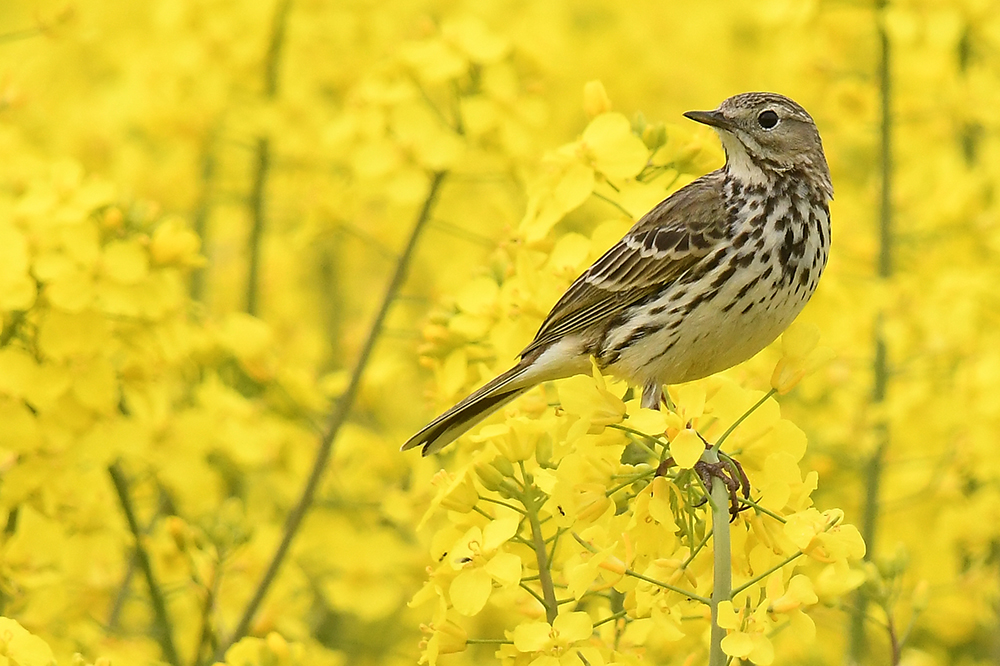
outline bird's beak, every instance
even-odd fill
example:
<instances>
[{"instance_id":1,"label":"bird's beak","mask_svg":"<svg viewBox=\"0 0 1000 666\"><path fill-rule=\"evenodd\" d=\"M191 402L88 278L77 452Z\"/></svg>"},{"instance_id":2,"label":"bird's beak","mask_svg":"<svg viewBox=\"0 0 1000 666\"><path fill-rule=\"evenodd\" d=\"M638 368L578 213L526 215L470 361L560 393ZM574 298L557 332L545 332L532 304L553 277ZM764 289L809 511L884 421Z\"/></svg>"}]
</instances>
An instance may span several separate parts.
<instances>
[{"instance_id":1,"label":"bird's beak","mask_svg":"<svg viewBox=\"0 0 1000 666\"><path fill-rule=\"evenodd\" d=\"M721 129L731 129L732 123L718 110L712 111L690 111L683 114L686 117L697 122Z\"/></svg>"}]
</instances>

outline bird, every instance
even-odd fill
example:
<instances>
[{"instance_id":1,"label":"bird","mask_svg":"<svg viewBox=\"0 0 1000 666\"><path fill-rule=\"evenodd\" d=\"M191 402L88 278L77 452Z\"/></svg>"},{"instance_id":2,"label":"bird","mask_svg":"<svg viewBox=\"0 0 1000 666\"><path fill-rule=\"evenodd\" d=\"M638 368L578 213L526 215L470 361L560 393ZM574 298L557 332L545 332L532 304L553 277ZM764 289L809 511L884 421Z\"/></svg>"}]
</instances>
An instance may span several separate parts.
<instances>
[{"instance_id":1,"label":"bird","mask_svg":"<svg viewBox=\"0 0 1000 666\"><path fill-rule=\"evenodd\" d=\"M716 130L727 157L723 166L688 183L655 206L571 284L543 321L534 339L521 351L518 362L423 427L402 446L403 451L419 447L425 457L440 450L482 420L538 384L592 371L592 358L602 371L642 389L641 406L659 409L663 387L700 379L747 360L777 338L792 322L815 291L829 255L831 236L829 203L833 198L833 187L819 131L808 111L786 96L768 92L746 92L725 99L714 111L687 111L683 116Z\"/></svg>"}]
</instances>

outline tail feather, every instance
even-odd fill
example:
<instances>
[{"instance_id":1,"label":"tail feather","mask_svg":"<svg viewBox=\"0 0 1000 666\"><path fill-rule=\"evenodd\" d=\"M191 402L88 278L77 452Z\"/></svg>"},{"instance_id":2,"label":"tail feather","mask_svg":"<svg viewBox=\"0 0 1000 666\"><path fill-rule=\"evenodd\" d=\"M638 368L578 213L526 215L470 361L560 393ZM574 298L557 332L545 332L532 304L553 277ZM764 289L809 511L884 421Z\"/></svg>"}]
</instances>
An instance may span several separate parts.
<instances>
[{"instance_id":1,"label":"tail feather","mask_svg":"<svg viewBox=\"0 0 1000 666\"><path fill-rule=\"evenodd\" d=\"M426 456L436 452L459 437L485 418L534 386L536 382L525 381L526 365L519 364L495 378L432 421L409 439L402 447L403 451L422 446L422 455Z\"/></svg>"}]
</instances>

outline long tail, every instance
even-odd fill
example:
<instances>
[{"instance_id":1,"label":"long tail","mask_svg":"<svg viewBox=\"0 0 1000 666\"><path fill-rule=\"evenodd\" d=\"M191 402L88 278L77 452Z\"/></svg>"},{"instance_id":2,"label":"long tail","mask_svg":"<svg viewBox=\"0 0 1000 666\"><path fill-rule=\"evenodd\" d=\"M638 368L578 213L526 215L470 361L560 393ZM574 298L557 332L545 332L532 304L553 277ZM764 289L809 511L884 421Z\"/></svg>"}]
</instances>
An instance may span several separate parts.
<instances>
[{"instance_id":1,"label":"long tail","mask_svg":"<svg viewBox=\"0 0 1000 666\"><path fill-rule=\"evenodd\" d=\"M495 378L439 416L414 435L402 447L403 451L422 446L422 455L426 456L436 452L456 439L482 420L537 384L527 376L530 365L522 362Z\"/></svg>"}]
</instances>

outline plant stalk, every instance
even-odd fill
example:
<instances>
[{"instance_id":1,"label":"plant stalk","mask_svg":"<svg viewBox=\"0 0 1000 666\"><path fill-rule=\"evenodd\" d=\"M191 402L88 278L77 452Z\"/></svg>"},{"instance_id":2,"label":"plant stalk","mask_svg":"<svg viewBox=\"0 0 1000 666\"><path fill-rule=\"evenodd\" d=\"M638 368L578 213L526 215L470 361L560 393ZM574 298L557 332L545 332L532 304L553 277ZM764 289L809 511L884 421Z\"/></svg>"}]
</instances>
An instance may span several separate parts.
<instances>
[{"instance_id":1,"label":"plant stalk","mask_svg":"<svg viewBox=\"0 0 1000 666\"><path fill-rule=\"evenodd\" d=\"M893 272L892 255L892 153L891 56L890 43L884 22L887 0L879 0L876 5L880 59L878 75L881 106L880 131L880 172L881 188L879 222L879 248L877 275L884 282L891 279ZM883 418L875 424L876 446L864 469L865 489L861 533L866 545L866 560L872 560L875 554L880 496L881 471L890 440L889 425ZM875 319L875 351L873 363L873 379L872 402L877 405L884 402L887 395L889 375L887 342L884 333L884 315L880 310ZM857 591L849 634L849 659L851 664L861 664L868 653L865 621L869 600L864 588Z\"/></svg>"},{"instance_id":2,"label":"plant stalk","mask_svg":"<svg viewBox=\"0 0 1000 666\"><path fill-rule=\"evenodd\" d=\"M173 629L167 608L165 596L155 576L150 558L142 542L142 531L132 505L127 479L120 462L117 461L108 466L108 470L130 531L135 541L134 550L134 557L146 580L155 619L153 634L159 644L165 660L173 666L180 666L180 659L173 641Z\"/></svg>"},{"instance_id":3,"label":"plant stalk","mask_svg":"<svg viewBox=\"0 0 1000 666\"><path fill-rule=\"evenodd\" d=\"M732 570L729 504L729 490L721 480L715 480L710 490L710 503L712 514L712 527L714 544L713 581L713 589L710 602L712 624L709 661L709 666L727 666L727 656L722 650L721 643L726 635L726 630L718 625L718 609L720 602L731 600L732 586ZM717 450L710 448L702 455L702 460L709 464L718 464L720 461Z\"/></svg>"}]
</instances>

